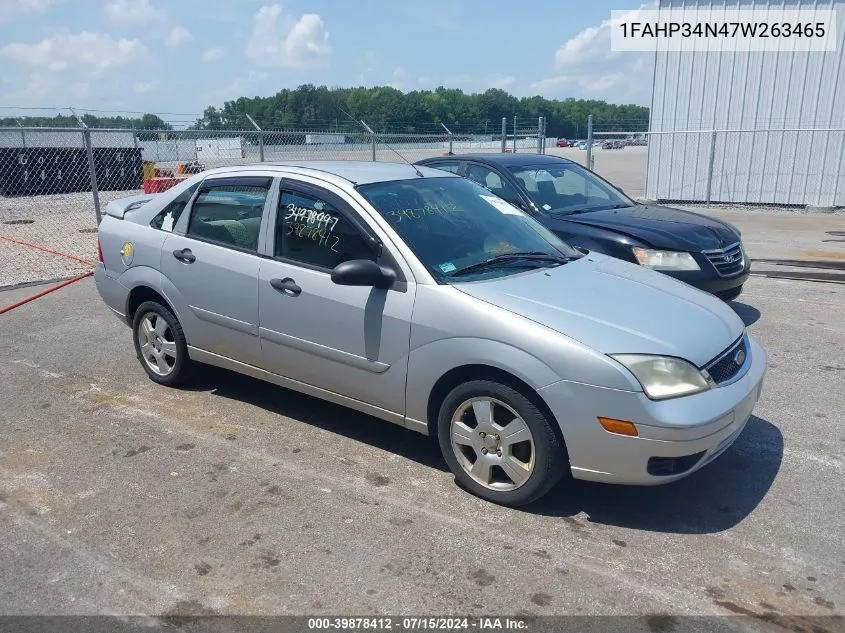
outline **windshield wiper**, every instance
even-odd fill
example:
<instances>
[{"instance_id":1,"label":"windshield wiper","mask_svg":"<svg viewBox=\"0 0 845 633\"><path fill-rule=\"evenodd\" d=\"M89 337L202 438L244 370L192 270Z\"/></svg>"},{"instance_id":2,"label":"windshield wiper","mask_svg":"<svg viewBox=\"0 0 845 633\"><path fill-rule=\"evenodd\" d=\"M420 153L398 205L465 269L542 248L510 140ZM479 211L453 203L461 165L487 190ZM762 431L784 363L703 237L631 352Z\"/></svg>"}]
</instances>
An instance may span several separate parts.
<instances>
[{"instance_id":1,"label":"windshield wiper","mask_svg":"<svg viewBox=\"0 0 845 633\"><path fill-rule=\"evenodd\" d=\"M532 251L528 252L514 252L501 254L467 266L459 269L451 273L451 276L458 276L471 273L497 264L515 260L520 260L537 261L551 263L564 264L577 258L551 254L540 251Z\"/></svg>"},{"instance_id":2,"label":"windshield wiper","mask_svg":"<svg viewBox=\"0 0 845 633\"><path fill-rule=\"evenodd\" d=\"M569 215L593 212L606 210L626 208L630 208L635 205L631 205L622 203L618 203L610 206L598 206L574 208L555 210L551 210L550 213L557 215Z\"/></svg>"}]
</instances>

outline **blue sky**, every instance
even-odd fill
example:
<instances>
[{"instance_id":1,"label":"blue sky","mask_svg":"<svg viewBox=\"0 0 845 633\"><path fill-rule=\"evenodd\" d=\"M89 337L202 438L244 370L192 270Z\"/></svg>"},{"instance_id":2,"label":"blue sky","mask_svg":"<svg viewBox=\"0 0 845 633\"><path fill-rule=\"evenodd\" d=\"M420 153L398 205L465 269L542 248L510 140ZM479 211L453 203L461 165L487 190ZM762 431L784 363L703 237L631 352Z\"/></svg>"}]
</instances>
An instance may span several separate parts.
<instances>
[{"instance_id":1,"label":"blue sky","mask_svg":"<svg viewBox=\"0 0 845 633\"><path fill-rule=\"evenodd\" d=\"M495 86L520 96L538 94L551 98L582 97L648 105L651 96L652 56L635 53L611 53L608 21L611 10L636 8L641 3L610 0L540 0L526 4L500 0L284 0L276 3L269 0L0 0L0 107L75 107L81 110L135 111L199 114L204 107L241 96L270 95L280 89L306 83L346 86L390 84L403 91L448 86L476 93Z\"/></svg>"}]
</instances>

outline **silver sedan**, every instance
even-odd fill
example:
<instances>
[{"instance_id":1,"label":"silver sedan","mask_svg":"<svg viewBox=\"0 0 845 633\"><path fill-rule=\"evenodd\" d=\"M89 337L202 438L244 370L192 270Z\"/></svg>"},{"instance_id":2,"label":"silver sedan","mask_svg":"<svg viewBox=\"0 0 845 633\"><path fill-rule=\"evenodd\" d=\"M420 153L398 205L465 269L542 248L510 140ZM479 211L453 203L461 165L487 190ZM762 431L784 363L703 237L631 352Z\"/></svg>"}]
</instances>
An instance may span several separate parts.
<instances>
[{"instance_id":1,"label":"silver sedan","mask_svg":"<svg viewBox=\"0 0 845 633\"><path fill-rule=\"evenodd\" d=\"M472 182L439 170L396 164L342 161L265 164L208 170L192 176L166 193L112 201L99 229L100 261L94 276L103 301L132 328L136 352L147 375L161 385L176 386L187 379L195 363L213 364L362 411L426 435L436 435L448 466L465 489L493 502L516 506L538 499L563 478L630 484L661 484L684 477L714 460L740 435L759 397L766 366L766 355L731 308L716 298L662 274L609 257L572 248L522 212Z\"/></svg>"}]
</instances>

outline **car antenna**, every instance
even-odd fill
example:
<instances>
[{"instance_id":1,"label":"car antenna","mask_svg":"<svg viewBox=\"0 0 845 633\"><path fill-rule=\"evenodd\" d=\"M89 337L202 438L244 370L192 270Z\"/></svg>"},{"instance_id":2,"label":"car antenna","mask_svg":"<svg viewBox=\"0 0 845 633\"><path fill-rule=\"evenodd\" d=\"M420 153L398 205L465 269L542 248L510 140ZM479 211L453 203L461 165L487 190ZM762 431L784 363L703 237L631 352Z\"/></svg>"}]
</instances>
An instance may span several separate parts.
<instances>
[{"instance_id":1,"label":"car antenna","mask_svg":"<svg viewBox=\"0 0 845 633\"><path fill-rule=\"evenodd\" d=\"M409 161L401 154L387 143L383 144L398 156L407 164L412 167L417 175L421 178L425 177L419 170L416 165L413 164ZM343 113L353 121L361 124L371 135L375 136L375 132L362 120L357 120L344 110L339 108Z\"/></svg>"}]
</instances>

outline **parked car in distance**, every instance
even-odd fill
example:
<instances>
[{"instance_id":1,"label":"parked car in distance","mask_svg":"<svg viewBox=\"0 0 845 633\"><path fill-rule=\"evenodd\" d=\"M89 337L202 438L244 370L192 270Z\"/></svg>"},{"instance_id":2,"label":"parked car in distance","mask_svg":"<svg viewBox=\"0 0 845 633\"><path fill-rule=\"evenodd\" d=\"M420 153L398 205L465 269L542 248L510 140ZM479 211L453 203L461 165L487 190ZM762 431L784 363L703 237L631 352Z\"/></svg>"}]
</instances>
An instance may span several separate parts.
<instances>
[{"instance_id":1,"label":"parked car in distance","mask_svg":"<svg viewBox=\"0 0 845 633\"><path fill-rule=\"evenodd\" d=\"M579 148L577 149L585 150L587 149L588 143L585 141L579 141L577 147Z\"/></svg>"},{"instance_id":2,"label":"parked car in distance","mask_svg":"<svg viewBox=\"0 0 845 633\"><path fill-rule=\"evenodd\" d=\"M750 263L743 248L740 231L726 222L691 212L662 206L639 204L604 179L573 161L549 155L523 154L471 154L421 160L416 164L448 170L476 181L529 214L570 244L655 269L726 300L738 298L750 273Z\"/></svg>"},{"instance_id":3,"label":"parked car in distance","mask_svg":"<svg viewBox=\"0 0 845 633\"><path fill-rule=\"evenodd\" d=\"M602 149L624 149L628 145L628 141L616 139L608 139L602 143Z\"/></svg>"},{"instance_id":4,"label":"parked car in distance","mask_svg":"<svg viewBox=\"0 0 845 633\"><path fill-rule=\"evenodd\" d=\"M586 255L571 247L526 214L470 180L431 168L387 163L342 161L296 161L212 169L193 176L164 193L112 201L100 225L95 281L102 299L131 328L136 354L150 380L173 387L186 380L194 362L216 365L356 409L424 434L435 434L448 466L462 486L487 500L506 505L522 505L540 497L563 477L628 484L660 484L681 478L715 460L741 433L759 396L766 365L765 353L729 306L670 277L597 253Z\"/></svg>"},{"instance_id":5,"label":"parked car in distance","mask_svg":"<svg viewBox=\"0 0 845 633\"><path fill-rule=\"evenodd\" d=\"M574 142L566 139L557 139L556 142L556 147L570 147L574 146Z\"/></svg>"}]
</instances>

